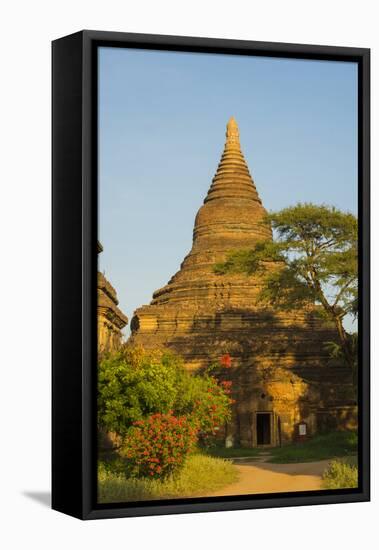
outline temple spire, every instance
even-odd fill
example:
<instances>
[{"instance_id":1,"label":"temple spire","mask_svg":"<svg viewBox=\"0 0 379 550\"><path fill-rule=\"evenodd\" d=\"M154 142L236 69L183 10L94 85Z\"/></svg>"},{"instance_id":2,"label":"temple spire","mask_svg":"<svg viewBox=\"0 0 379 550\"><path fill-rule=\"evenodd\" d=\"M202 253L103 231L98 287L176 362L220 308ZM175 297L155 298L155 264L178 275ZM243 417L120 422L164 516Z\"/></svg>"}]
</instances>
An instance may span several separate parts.
<instances>
[{"instance_id":1,"label":"temple spire","mask_svg":"<svg viewBox=\"0 0 379 550\"><path fill-rule=\"evenodd\" d=\"M225 147L235 147L239 149L240 149L239 132L239 130L238 125L234 117L232 116L229 120L227 124L226 137L226 142Z\"/></svg>"},{"instance_id":2,"label":"temple spire","mask_svg":"<svg viewBox=\"0 0 379 550\"><path fill-rule=\"evenodd\" d=\"M220 199L243 200L241 199L253 200L261 204L257 191L241 149L238 124L233 116L229 120L226 127L226 140L223 152L210 188L204 202Z\"/></svg>"}]
</instances>

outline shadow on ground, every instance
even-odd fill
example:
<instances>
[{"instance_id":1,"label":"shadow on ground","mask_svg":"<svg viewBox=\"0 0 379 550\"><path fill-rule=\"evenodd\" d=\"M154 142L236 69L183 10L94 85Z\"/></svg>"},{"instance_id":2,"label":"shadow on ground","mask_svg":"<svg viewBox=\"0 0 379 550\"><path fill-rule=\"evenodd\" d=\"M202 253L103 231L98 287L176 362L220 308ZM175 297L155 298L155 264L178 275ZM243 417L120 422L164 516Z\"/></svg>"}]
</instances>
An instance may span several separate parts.
<instances>
[{"instance_id":1,"label":"shadow on ground","mask_svg":"<svg viewBox=\"0 0 379 550\"><path fill-rule=\"evenodd\" d=\"M45 492L41 491L25 491L21 494L26 497L44 506L49 507L51 506L51 493L46 491Z\"/></svg>"}]
</instances>

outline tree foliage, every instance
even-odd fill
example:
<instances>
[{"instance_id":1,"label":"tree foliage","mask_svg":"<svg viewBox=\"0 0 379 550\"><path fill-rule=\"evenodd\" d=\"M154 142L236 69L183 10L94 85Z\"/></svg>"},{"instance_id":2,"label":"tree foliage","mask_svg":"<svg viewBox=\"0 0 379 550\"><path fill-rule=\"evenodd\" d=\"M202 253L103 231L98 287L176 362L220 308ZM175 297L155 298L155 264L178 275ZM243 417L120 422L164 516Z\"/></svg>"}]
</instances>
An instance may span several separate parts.
<instances>
[{"instance_id":1,"label":"tree foliage","mask_svg":"<svg viewBox=\"0 0 379 550\"><path fill-rule=\"evenodd\" d=\"M352 339L343 326L343 321L347 314L357 315L358 298L358 226L356 217L352 214L343 212L333 207L308 203L300 203L267 216L274 232L275 240L256 243L255 249L232 252L225 263L214 266L216 273L244 273L248 275L260 273L264 282L260 296L261 301L273 307L284 309L292 309L301 308L308 303L320 304L325 315L334 322L338 332L341 351L346 362L354 369L356 362L356 347Z\"/></svg>"}]
</instances>

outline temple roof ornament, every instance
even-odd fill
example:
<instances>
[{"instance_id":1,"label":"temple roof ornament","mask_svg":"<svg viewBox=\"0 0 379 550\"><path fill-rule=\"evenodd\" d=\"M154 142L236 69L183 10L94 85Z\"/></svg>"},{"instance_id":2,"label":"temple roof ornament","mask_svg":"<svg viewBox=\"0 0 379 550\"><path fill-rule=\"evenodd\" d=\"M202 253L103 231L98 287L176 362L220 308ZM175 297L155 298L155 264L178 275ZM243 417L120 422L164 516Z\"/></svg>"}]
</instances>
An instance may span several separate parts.
<instances>
[{"instance_id":1,"label":"temple roof ornament","mask_svg":"<svg viewBox=\"0 0 379 550\"><path fill-rule=\"evenodd\" d=\"M239 135L239 130L238 125L234 117L232 116L229 120L227 124L226 137L227 138L226 143L227 146L236 147L240 148Z\"/></svg>"}]
</instances>

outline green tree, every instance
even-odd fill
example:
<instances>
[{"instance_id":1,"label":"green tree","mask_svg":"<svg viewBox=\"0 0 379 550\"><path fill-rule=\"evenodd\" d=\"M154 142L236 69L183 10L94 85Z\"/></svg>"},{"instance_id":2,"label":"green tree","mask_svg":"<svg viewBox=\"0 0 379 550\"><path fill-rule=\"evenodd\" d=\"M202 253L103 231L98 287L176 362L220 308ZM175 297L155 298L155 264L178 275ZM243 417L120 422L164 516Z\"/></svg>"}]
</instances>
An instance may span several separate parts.
<instances>
[{"instance_id":1,"label":"green tree","mask_svg":"<svg viewBox=\"0 0 379 550\"><path fill-rule=\"evenodd\" d=\"M104 357L100 360L98 370L98 421L100 426L107 431L111 431L123 436L133 423L155 412L167 412L172 408L177 392L176 387L179 365L178 359L174 356L167 353L159 353L155 352L147 353L141 348L126 346L118 352Z\"/></svg>"},{"instance_id":2,"label":"green tree","mask_svg":"<svg viewBox=\"0 0 379 550\"><path fill-rule=\"evenodd\" d=\"M271 214L264 223L271 223L274 233L275 241L258 242L253 250L242 250L231 253L226 262L215 266L216 273L244 273L248 275L260 273L264 282L260 295L260 300L270 306L285 309L298 309L310 302L322 305L324 314L335 323L338 334L340 351L346 362L355 373L357 359L356 348L356 339L345 330L343 323L345 317L349 314L356 316L358 299L358 240L358 226L356 217L352 214L343 212L333 207L308 203L299 204Z\"/></svg>"},{"instance_id":3,"label":"green tree","mask_svg":"<svg viewBox=\"0 0 379 550\"><path fill-rule=\"evenodd\" d=\"M104 357L100 360L98 370L98 423L100 428L106 431L114 432L123 437L135 422L143 420L156 413L171 414L178 416L185 416L193 420L201 431L208 432L214 431L215 426L220 425L229 420L231 399L226 390L211 376L190 375L185 369L182 360L170 351L164 350L145 351L142 347L125 345L120 351Z\"/></svg>"}]
</instances>

